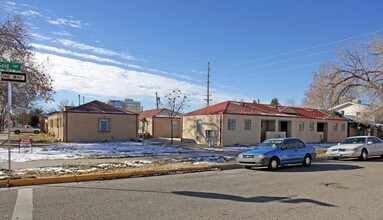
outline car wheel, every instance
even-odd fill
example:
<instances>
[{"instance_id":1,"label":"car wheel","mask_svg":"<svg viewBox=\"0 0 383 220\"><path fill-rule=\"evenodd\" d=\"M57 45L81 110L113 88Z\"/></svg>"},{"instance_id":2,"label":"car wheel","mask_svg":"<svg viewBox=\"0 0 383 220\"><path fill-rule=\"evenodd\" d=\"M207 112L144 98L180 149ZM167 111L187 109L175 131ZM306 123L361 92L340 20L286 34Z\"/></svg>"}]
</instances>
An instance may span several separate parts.
<instances>
[{"instance_id":1,"label":"car wheel","mask_svg":"<svg viewBox=\"0 0 383 220\"><path fill-rule=\"evenodd\" d=\"M39 134L39 131L35 130L37 131L34 131L34 134Z\"/></svg>"},{"instance_id":2,"label":"car wheel","mask_svg":"<svg viewBox=\"0 0 383 220\"><path fill-rule=\"evenodd\" d=\"M278 159L274 157L275 158L271 158L268 165L268 169L271 170L275 170L277 169L279 165L279 161Z\"/></svg>"},{"instance_id":3,"label":"car wheel","mask_svg":"<svg viewBox=\"0 0 383 220\"><path fill-rule=\"evenodd\" d=\"M359 159L363 161L367 160L367 157L368 153L366 149L363 149L359 158Z\"/></svg>"},{"instance_id":4,"label":"car wheel","mask_svg":"<svg viewBox=\"0 0 383 220\"><path fill-rule=\"evenodd\" d=\"M15 134L19 134L21 132L17 130L14 131Z\"/></svg>"},{"instance_id":5,"label":"car wheel","mask_svg":"<svg viewBox=\"0 0 383 220\"><path fill-rule=\"evenodd\" d=\"M253 167L251 166L245 166L246 169L251 169Z\"/></svg>"},{"instance_id":6,"label":"car wheel","mask_svg":"<svg viewBox=\"0 0 383 220\"><path fill-rule=\"evenodd\" d=\"M311 156L310 155L306 155L303 161L303 166L307 167L311 165Z\"/></svg>"}]
</instances>

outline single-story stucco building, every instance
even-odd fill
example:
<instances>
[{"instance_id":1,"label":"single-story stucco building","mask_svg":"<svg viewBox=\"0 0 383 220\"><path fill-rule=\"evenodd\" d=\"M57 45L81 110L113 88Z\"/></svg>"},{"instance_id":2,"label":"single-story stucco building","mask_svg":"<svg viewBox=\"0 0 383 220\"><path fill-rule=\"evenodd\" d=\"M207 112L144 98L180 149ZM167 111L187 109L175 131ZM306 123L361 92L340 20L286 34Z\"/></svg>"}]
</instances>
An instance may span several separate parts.
<instances>
[{"instance_id":1,"label":"single-story stucco building","mask_svg":"<svg viewBox=\"0 0 383 220\"><path fill-rule=\"evenodd\" d=\"M48 116L48 134L55 136L58 139L65 142L90 142L113 141L121 141L136 140L138 131L138 114L121 109L96 100L76 107L68 107L62 112L54 114Z\"/></svg>"},{"instance_id":2,"label":"single-story stucco building","mask_svg":"<svg viewBox=\"0 0 383 220\"><path fill-rule=\"evenodd\" d=\"M182 130L181 122L182 124L181 118L182 114L164 108L160 109L148 110L144 111L139 114L139 133L144 134L150 135L152 137L161 137L170 138L172 131L171 123L173 123L173 138L181 138L181 128ZM171 119L173 116L173 120Z\"/></svg>"},{"instance_id":3,"label":"single-story stucco building","mask_svg":"<svg viewBox=\"0 0 383 220\"><path fill-rule=\"evenodd\" d=\"M183 116L182 140L194 141L201 144L210 144L219 146L223 146L239 144L257 144L269 138L284 137L294 137L310 143L327 142L338 142L347 137L347 121L343 118L338 116L334 116L321 110L305 108L284 106L275 107L268 105L256 103L249 103L233 101L227 101L188 113Z\"/></svg>"}]
</instances>

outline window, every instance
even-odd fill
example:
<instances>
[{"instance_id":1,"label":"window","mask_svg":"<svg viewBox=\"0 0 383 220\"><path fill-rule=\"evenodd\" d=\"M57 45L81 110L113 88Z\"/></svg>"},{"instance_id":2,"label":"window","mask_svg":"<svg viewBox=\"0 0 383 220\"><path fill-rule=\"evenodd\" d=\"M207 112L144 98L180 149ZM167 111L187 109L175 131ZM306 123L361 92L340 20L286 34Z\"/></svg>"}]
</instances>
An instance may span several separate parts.
<instances>
[{"instance_id":1,"label":"window","mask_svg":"<svg viewBox=\"0 0 383 220\"><path fill-rule=\"evenodd\" d=\"M295 144L294 144L293 140L289 139L290 140L285 140L283 143L283 148L286 149L294 149L295 148Z\"/></svg>"},{"instance_id":2,"label":"window","mask_svg":"<svg viewBox=\"0 0 383 220\"><path fill-rule=\"evenodd\" d=\"M98 123L98 128L99 132L110 132L110 119L104 118L99 118Z\"/></svg>"},{"instance_id":3,"label":"window","mask_svg":"<svg viewBox=\"0 0 383 220\"><path fill-rule=\"evenodd\" d=\"M59 128L60 124L60 119L58 117L56 120L56 127Z\"/></svg>"},{"instance_id":4,"label":"window","mask_svg":"<svg viewBox=\"0 0 383 220\"><path fill-rule=\"evenodd\" d=\"M383 143L382 142L379 138L373 137L373 142L379 144Z\"/></svg>"},{"instance_id":5,"label":"window","mask_svg":"<svg viewBox=\"0 0 383 220\"><path fill-rule=\"evenodd\" d=\"M292 140L294 141L296 147L299 148L305 148L305 144L301 141L297 139Z\"/></svg>"},{"instance_id":6,"label":"window","mask_svg":"<svg viewBox=\"0 0 383 220\"><path fill-rule=\"evenodd\" d=\"M197 132L198 134L202 134L202 120L201 119L197 119L196 124L197 122Z\"/></svg>"},{"instance_id":7,"label":"window","mask_svg":"<svg viewBox=\"0 0 383 220\"><path fill-rule=\"evenodd\" d=\"M228 119L228 130L236 130L236 119Z\"/></svg>"},{"instance_id":8,"label":"window","mask_svg":"<svg viewBox=\"0 0 383 220\"><path fill-rule=\"evenodd\" d=\"M176 120L176 122L173 122L173 131L177 131L178 133L179 128L179 124Z\"/></svg>"},{"instance_id":9,"label":"window","mask_svg":"<svg viewBox=\"0 0 383 220\"><path fill-rule=\"evenodd\" d=\"M299 131L304 131L304 122L299 122Z\"/></svg>"},{"instance_id":10,"label":"window","mask_svg":"<svg viewBox=\"0 0 383 220\"><path fill-rule=\"evenodd\" d=\"M333 129L334 131L338 131L338 123L335 123Z\"/></svg>"},{"instance_id":11,"label":"window","mask_svg":"<svg viewBox=\"0 0 383 220\"><path fill-rule=\"evenodd\" d=\"M342 132L346 131L346 124L341 124L341 130Z\"/></svg>"},{"instance_id":12,"label":"window","mask_svg":"<svg viewBox=\"0 0 383 220\"><path fill-rule=\"evenodd\" d=\"M244 130L251 130L251 120L249 119L245 119L244 122Z\"/></svg>"},{"instance_id":13,"label":"window","mask_svg":"<svg viewBox=\"0 0 383 220\"><path fill-rule=\"evenodd\" d=\"M314 122L310 122L309 126L310 130L310 131L314 131L314 127L315 123Z\"/></svg>"}]
</instances>

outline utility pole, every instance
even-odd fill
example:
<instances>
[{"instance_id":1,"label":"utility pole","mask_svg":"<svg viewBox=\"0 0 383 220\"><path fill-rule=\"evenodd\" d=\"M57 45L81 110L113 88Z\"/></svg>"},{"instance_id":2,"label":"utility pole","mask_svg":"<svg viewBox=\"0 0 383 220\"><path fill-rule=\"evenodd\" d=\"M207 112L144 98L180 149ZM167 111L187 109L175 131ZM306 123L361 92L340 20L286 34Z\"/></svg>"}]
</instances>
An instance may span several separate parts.
<instances>
[{"instance_id":1,"label":"utility pole","mask_svg":"<svg viewBox=\"0 0 383 220\"><path fill-rule=\"evenodd\" d=\"M83 105L85 101L85 97L83 95Z\"/></svg>"},{"instance_id":2,"label":"utility pole","mask_svg":"<svg viewBox=\"0 0 383 220\"><path fill-rule=\"evenodd\" d=\"M210 99L210 95L211 97L210 92L210 62L208 62L207 77L207 92L206 99L203 100L206 100L207 104L208 107L210 105L210 101L213 99Z\"/></svg>"},{"instance_id":3,"label":"utility pole","mask_svg":"<svg viewBox=\"0 0 383 220\"><path fill-rule=\"evenodd\" d=\"M158 96L158 92L155 92L156 96L156 109L159 109L159 105L160 99Z\"/></svg>"},{"instance_id":4,"label":"utility pole","mask_svg":"<svg viewBox=\"0 0 383 220\"><path fill-rule=\"evenodd\" d=\"M78 95L79 105L80 107L81 103L81 97L82 96Z\"/></svg>"}]
</instances>

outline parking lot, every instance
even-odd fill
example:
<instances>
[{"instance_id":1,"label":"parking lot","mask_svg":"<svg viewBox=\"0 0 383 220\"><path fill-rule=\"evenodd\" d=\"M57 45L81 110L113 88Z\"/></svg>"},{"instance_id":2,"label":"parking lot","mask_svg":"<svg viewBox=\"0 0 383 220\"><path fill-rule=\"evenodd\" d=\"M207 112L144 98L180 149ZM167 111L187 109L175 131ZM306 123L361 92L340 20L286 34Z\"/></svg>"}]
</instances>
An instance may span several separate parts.
<instances>
[{"instance_id":1,"label":"parking lot","mask_svg":"<svg viewBox=\"0 0 383 220\"><path fill-rule=\"evenodd\" d=\"M382 158L374 158L364 162L353 160L327 161L317 161L310 167L292 166L282 167L276 171L270 172L263 168L257 168L252 170L240 169L176 175L89 182L83 183L58 184L6 189L1 189L0 194L3 198L0 203L1 211L0 215L10 217L15 206L18 189L33 189L33 219L83 219L87 218L98 219L243 219L380 219L383 214L383 173L382 168L383 162Z\"/></svg>"}]
</instances>

